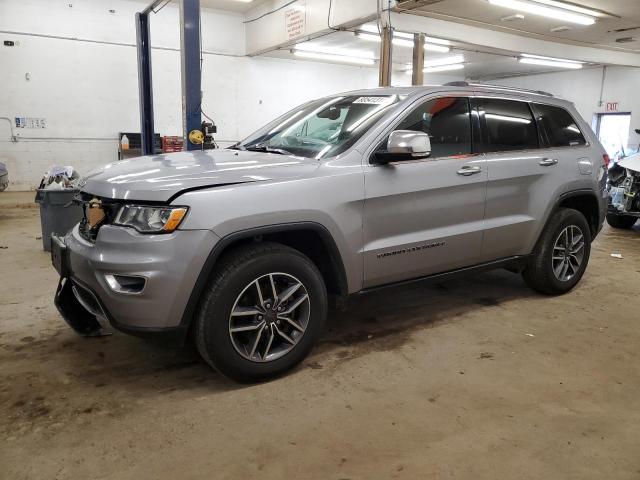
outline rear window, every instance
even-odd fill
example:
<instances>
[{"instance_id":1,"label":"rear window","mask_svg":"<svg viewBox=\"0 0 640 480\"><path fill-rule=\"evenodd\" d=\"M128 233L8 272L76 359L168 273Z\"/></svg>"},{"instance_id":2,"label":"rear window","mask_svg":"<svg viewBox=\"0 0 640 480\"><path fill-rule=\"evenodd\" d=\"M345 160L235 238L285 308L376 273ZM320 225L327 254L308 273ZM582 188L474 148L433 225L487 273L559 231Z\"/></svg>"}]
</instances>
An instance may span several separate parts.
<instances>
[{"instance_id":1,"label":"rear window","mask_svg":"<svg viewBox=\"0 0 640 480\"><path fill-rule=\"evenodd\" d=\"M585 145L586 141L573 117L563 108L554 106L534 103L532 106L536 118L538 122L542 127L541 135L544 141L548 146L553 147L574 146Z\"/></svg>"},{"instance_id":2,"label":"rear window","mask_svg":"<svg viewBox=\"0 0 640 480\"><path fill-rule=\"evenodd\" d=\"M539 148L538 137L536 124L527 103L513 100L484 98L480 100L480 107L484 117L486 126L486 144L483 151L490 152L532 149Z\"/></svg>"}]
</instances>

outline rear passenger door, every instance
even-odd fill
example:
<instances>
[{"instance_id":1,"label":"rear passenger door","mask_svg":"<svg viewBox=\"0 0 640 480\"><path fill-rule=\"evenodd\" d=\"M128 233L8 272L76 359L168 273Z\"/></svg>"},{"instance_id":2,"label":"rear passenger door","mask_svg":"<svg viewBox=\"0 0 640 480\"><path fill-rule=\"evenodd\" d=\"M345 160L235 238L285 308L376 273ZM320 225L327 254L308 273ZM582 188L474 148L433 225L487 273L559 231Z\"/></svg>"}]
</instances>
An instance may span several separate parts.
<instances>
[{"instance_id":1,"label":"rear passenger door","mask_svg":"<svg viewBox=\"0 0 640 480\"><path fill-rule=\"evenodd\" d=\"M488 174L485 220L485 231L482 249L482 261L489 261L517 255L525 255L531 253L550 208L577 173L576 158L565 149L550 146L550 137L557 134L557 126L548 125L549 133L545 127L545 117L549 111L524 100L488 97L476 98L480 119L482 143L480 149L486 154ZM569 132L578 126L565 125ZM540 118L536 119L534 110Z\"/></svg>"}]
</instances>

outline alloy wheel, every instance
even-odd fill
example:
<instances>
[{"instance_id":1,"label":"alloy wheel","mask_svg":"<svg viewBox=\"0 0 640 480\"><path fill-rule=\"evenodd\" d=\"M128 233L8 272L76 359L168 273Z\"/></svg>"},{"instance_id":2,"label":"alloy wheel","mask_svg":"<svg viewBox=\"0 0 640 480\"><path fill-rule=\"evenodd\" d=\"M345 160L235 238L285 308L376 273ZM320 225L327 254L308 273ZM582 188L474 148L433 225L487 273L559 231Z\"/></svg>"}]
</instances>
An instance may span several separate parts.
<instances>
[{"instance_id":1,"label":"alloy wheel","mask_svg":"<svg viewBox=\"0 0 640 480\"><path fill-rule=\"evenodd\" d=\"M578 272L583 261L585 244L584 235L581 229L575 225L568 225L558 236L554 244L552 256L552 267L555 277L559 280L565 282L570 280Z\"/></svg>"},{"instance_id":2,"label":"alloy wheel","mask_svg":"<svg viewBox=\"0 0 640 480\"><path fill-rule=\"evenodd\" d=\"M246 286L236 299L229 317L229 334L235 350L245 359L256 362L270 362L282 357L291 351L298 343L304 334L309 323L310 311L310 304L308 292L300 280L293 276L285 273L273 272L255 279Z\"/></svg>"}]
</instances>

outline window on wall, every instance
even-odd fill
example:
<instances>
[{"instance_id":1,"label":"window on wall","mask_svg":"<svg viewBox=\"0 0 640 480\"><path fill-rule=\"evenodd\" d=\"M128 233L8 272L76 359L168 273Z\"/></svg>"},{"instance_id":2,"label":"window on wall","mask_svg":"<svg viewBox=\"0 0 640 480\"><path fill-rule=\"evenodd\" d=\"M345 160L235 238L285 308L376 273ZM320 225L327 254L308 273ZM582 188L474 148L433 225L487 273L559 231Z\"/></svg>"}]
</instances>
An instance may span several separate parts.
<instances>
[{"instance_id":1,"label":"window on wall","mask_svg":"<svg viewBox=\"0 0 640 480\"><path fill-rule=\"evenodd\" d=\"M542 127L542 137L548 146L553 147L574 146L585 145L586 141L573 117L563 108L555 106L534 103L532 106L536 118L538 122Z\"/></svg>"},{"instance_id":2,"label":"window on wall","mask_svg":"<svg viewBox=\"0 0 640 480\"><path fill-rule=\"evenodd\" d=\"M539 148L538 134L535 122L527 103L513 100L484 98L480 100L481 110L484 114L487 141L483 151L489 152L519 150Z\"/></svg>"},{"instance_id":3,"label":"window on wall","mask_svg":"<svg viewBox=\"0 0 640 480\"><path fill-rule=\"evenodd\" d=\"M427 101L416 108L397 126L395 130L406 130L421 131L429 135L432 149L431 158L468 154L472 152L470 111L468 98L463 97L445 97Z\"/></svg>"}]
</instances>

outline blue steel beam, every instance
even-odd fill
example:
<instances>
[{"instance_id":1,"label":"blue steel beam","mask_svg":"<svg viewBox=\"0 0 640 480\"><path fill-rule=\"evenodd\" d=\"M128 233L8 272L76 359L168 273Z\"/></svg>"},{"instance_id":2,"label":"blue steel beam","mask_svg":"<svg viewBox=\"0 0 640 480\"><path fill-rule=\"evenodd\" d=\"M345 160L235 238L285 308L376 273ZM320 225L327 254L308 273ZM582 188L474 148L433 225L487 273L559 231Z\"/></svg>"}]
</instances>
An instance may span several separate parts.
<instances>
[{"instance_id":1,"label":"blue steel beam","mask_svg":"<svg viewBox=\"0 0 640 480\"><path fill-rule=\"evenodd\" d=\"M201 65L200 61L201 51L200 40L201 36L200 27L200 0L180 0L181 43L182 85L183 121L184 144L188 150L202 149L201 145L197 145L190 142L188 137L190 131L201 129Z\"/></svg>"},{"instance_id":2,"label":"blue steel beam","mask_svg":"<svg viewBox=\"0 0 640 480\"><path fill-rule=\"evenodd\" d=\"M150 36L149 13L136 13L137 56L138 66L139 100L140 114L142 155L150 155L154 153L154 125L153 102L152 77L151 62L151 49Z\"/></svg>"}]
</instances>

